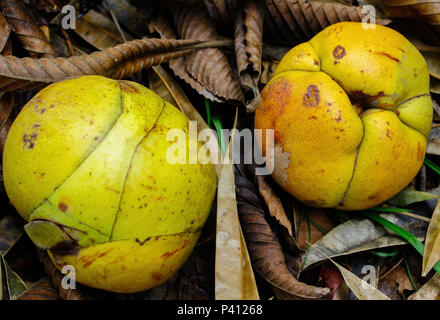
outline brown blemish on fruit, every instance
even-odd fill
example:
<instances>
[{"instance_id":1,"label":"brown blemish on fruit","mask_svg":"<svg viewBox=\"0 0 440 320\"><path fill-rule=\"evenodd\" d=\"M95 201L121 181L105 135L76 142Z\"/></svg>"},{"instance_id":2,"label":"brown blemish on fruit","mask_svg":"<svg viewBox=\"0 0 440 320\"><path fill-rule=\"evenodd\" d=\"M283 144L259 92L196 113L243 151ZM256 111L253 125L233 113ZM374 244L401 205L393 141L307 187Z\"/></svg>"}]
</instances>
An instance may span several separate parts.
<instances>
[{"instance_id":1,"label":"brown blemish on fruit","mask_svg":"<svg viewBox=\"0 0 440 320\"><path fill-rule=\"evenodd\" d=\"M33 149L35 145L35 143L38 137L38 133L37 132L33 132L30 134L24 134L22 139L23 143L23 149Z\"/></svg>"},{"instance_id":2,"label":"brown blemish on fruit","mask_svg":"<svg viewBox=\"0 0 440 320\"><path fill-rule=\"evenodd\" d=\"M113 250L114 249L110 249L99 254L98 252L91 255L87 255L80 258L80 261L83 262L83 267L86 268L90 266L93 262L102 257L103 257Z\"/></svg>"},{"instance_id":3,"label":"brown blemish on fruit","mask_svg":"<svg viewBox=\"0 0 440 320\"><path fill-rule=\"evenodd\" d=\"M339 45L335 47L333 51L333 57L337 60L339 60L345 56L346 54L345 48Z\"/></svg>"},{"instance_id":4,"label":"brown blemish on fruit","mask_svg":"<svg viewBox=\"0 0 440 320\"><path fill-rule=\"evenodd\" d=\"M307 107L307 108L314 107L318 106L318 105L320 101L319 90L316 85L309 85L307 88L307 90L303 97L303 105Z\"/></svg>"},{"instance_id":5,"label":"brown blemish on fruit","mask_svg":"<svg viewBox=\"0 0 440 320\"><path fill-rule=\"evenodd\" d=\"M123 80L120 80L119 82L121 90L127 93L139 93L139 92L138 88L137 88L128 82Z\"/></svg>"},{"instance_id":6,"label":"brown blemish on fruit","mask_svg":"<svg viewBox=\"0 0 440 320\"><path fill-rule=\"evenodd\" d=\"M156 272L152 273L152 278L157 281L160 281L162 279L162 275L159 273Z\"/></svg>"},{"instance_id":7,"label":"brown blemish on fruit","mask_svg":"<svg viewBox=\"0 0 440 320\"><path fill-rule=\"evenodd\" d=\"M60 202L58 205L58 207L62 212L66 212L68 208L68 207L64 202Z\"/></svg>"},{"instance_id":8,"label":"brown blemish on fruit","mask_svg":"<svg viewBox=\"0 0 440 320\"><path fill-rule=\"evenodd\" d=\"M400 63L400 60L394 57L387 53L383 52L376 52L377 54L382 55L399 63Z\"/></svg>"}]
</instances>

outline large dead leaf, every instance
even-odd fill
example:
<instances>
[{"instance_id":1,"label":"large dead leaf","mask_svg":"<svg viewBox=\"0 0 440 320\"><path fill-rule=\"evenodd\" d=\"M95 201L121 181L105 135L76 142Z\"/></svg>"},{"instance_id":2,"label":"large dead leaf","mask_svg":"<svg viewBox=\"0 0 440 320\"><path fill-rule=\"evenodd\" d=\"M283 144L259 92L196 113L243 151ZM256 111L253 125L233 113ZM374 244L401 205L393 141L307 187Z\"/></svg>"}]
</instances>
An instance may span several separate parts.
<instances>
[{"instance_id":1,"label":"large dead leaf","mask_svg":"<svg viewBox=\"0 0 440 320\"><path fill-rule=\"evenodd\" d=\"M436 273L435 273L433 277L418 290L418 291L411 295L408 299L411 300L440 300L440 275Z\"/></svg>"},{"instance_id":2,"label":"large dead leaf","mask_svg":"<svg viewBox=\"0 0 440 320\"><path fill-rule=\"evenodd\" d=\"M28 9L21 0L0 0L0 8L2 11L4 16L21 42L23 46L29 53L31 57L39 58L40 57L50 57L57 56L53 47L49 44L48 40L34 20Z\"/></svg>"},{"instance_id":3,"label":"large dead leaf","mask_svg":"<svg viewBox=\"0 0 440 320\"><path fill-rule=\"evenodd\" d=\"M193 49L210 47L224 44L224 42L203 42L195 40L140 39L126 42L105 50L92 53L88 55L76 56L65 58L43 58L39 59L25 58L18 58L14 56L0 56L0 92L19 90L28 90L32 88L40 88L46 84L81 75L103 75L117 79L126 78L137 72L181 56L189 54Z\"/></svg>"},{"instance_id":4,"label":"large dead leaf","mask_svg":"<svg viewBox=\"0 0 440 320\"><path fill-rule=\"evenodd\" d=\"M334 228L314 244L310 249L303 267L305 269L314 264L337 256L346 255L362 251L391 246L406 244L407 242L398 236L391 234L384 228L365 218L355 218L347 221L339 225ZM396 224L408 230L420 239L423 239L427 229L427 223L421 220L413 219L403 215L385 214L380 215Z\"/></svg>"},{"instance_id":5,"label":"large dead leaf","mask_svg":"<svg viewBox=\"0 0 440 320\"><path fill-rule=\"evenodd\" d=\"M253 265L256 271L273 287L283 292L285 297L300 299L316 299L324 297L330 292L328 288L322 288L308 285L299 281L292 275L287 267L282 248L277 238L265 218L265 212L264 207L257 195L258 193L255 186L246 176L243 166L237 166L236 171L237 199L240 219L245 235Z\"/></svg>"},{"instance_id":6,"label":"large dead leaf","mask_svg":"<svg viewBox=\"0 0 440 320\"><path fill-rule=\"evenodd\" d=\"M364 13L362 7L347 5L341 3L326 1L320 1L310 2L306 0L265 0L265 25L269 31L268 34L279 42L302 42L308 40L321 30L332 24L343 21L350 21L361 22L363 18L369 14L366 10ZM392 21L386 19L376 18L375 24L386 25Z\"/></svg>"},{"instance_id":7,"label":"large dead leaf","mask_svg":"<svg viewBox=\"0 0 440 320\"><path fill-rule=\"evenodd\" d=\"M431 218L431 222L430 222L426 236L424 251L423 256L423 265L422 276L426 276L427 274L440 259L440 202L439 200Z\"/></svg>"},{"instance_id":8,"label":"large dead leaf","mask_svg":"<svg viewBox=\"0 0 440 320\"><path fill-rule=\"evenodd\" d=\"M172 66L173 71L180 77L191 85L201 94L210 100L219 101L224 101L226 100L243 102L244 98L239 84L234 75L227 59L222 50L211 48L198 52L194 52L185 58L184 64L180 64ZM174 15L174 23L178 36L183 39L213 40L218 39L217 34L204 7L200 6L189 6L172 2L169 6ZM198 82L203 89L193 85L194 81ZM176 72L177 67L183 69ZM192 77L192 82L187 79Z\"/></svg>"}]
</instances>

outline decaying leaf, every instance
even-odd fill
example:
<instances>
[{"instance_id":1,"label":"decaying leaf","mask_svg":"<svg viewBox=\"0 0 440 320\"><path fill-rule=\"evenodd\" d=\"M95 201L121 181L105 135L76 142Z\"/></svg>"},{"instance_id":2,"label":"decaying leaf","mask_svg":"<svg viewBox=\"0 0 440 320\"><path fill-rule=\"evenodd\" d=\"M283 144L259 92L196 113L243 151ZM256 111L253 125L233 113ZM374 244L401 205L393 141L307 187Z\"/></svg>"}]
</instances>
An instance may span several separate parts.
<instances>
[{"instance_id":1,"label":"decaying leaf","mask_svg":"<svg viewBox=\"0 0 440 320\"><path fill-rule=\"evenodd\" d=\"M440 13L439 9L440 1L436 0L424 1L426 0L414 0L410 1L400 0L382 0L381 2L384 10L387 15L391 18L399 18L406 17L414 15L418 15L422 17L424 21L430 24L440 32Z\"/></svg>"},{"instance_id":2,"label":"decaying leaf","mask_svg":"<svg viewBox=\"0 0 440 320\"><path fill-rule=\"evenodd\" d=\"M3 256L2 257L3 264L5 268L5 273L7 286L10 300L16 300L19 295L27 289L25 284L21 278L13 271Z\"/></svg>"},{"instance_id":3,"label":"decaying leaf","mask_svg":"<svg viewBox=\"0 0 440 320\"><path fill-rule=\"evenodd\" d=\"M363 11L362 7L358 6L353 6L335 2L320 1L310 2L306 0L265 0L265 27L269 30L268 35L279 42L290 43L307 41L317 33L326 27L332 24L343 21L351 21L360 22L371 13L368 11ZM386 25L392 21L386 19L376 18L375 24Z\"/></svg>"},{"instance_id":4,"label":"decaying leaf","mask_svg":"<svg viewBox=\"0 0 440 320\"><path fill-rule=\"evenodd\" d=\"M430 222L426 236L426 238L423 256L423 265L422 276L426 276L427 274L440 259L440 202L439 200L431 218L431 222Z\"/></svg>"},{"instance_id":5,"label":"decaying leaf","mask_svg":"<svg viewBox=\"0 0 440 320\"><path fill-rule=\"evenodd\" d=\"M2 11L4 16L21 42L24 48L29 52L30 56L35 58L44 57L52 57L56 56L55 50L52 48L44 34L35 22L27 7L26 7L22 1L16 0L0 0L0 8Z\"/></svg>"},{"instance_id":6,"label":"decaying leaf","mask_svg":"<svg viewBox=\"0 0 440 320\"><path fill-rule=\"evenodd\" d=\"M391 199L387 201L389 203L397 206L404 207L410 204L414 203L428 200L437 199L439 198L439 196L431 193L429 192L424 192L412 189L408 187L403 190Z\"/></svg>"},{"instance_id":7,"label":"decaying leaf","mask_svg":"<svg viewBox=\"0 0 440 320\"><path fill-rule=\"evenodd\" d=\"M50 300L59 300L60 298L57 290L53 288L50 280L46 277L44 277L29 288L24 292L18 296L17 300L41 300L45 301Z\"/></svg>"},{"instance_id":8,"label":"decaying leaf","mask_svg":"<svg viewBox=\"0 0 440 320\"><path fill-rule=\"evenodd\" d=\"M433 277L418 290L418 291L411 295L408 299L411 300L440 300L440 275L436 273L435 273Z\"/></svg>"},{"instance_id":9,"label":"decaying leaf","mask_svg":"<svg viewBox=\"0 0 440 320\"><path fill-rule=\"evenodd\" d=\"M125 78L135 73L166 61L189 54L193 49L211 47L225 44L225 41L203 42L195 40L140 39L126 42L105 50L81 56L74 56L67 58L43 58L39 59L25 58L18 58L14 56L0 56L0 92L16 90L28 90L32 88L40 88L46 84L72 77L84 75L103 75L118 79Z\"/></svg>"},{"instance_id":10,"label":"decaying leaf","mask_svg":"<svg viewBox=\"0 0 440 320\"><path fill-rule=\"evenodd\" d=\"M207 11L217 30L230 36L233 32L234 20L234 15L237 11L237 7L241 1L229 0L203 0L205 6Z\"/></svg>"},{"instance_id":11,"label":"decaying leaf","mask_svg":"<svg viewBox=\"0 0 440 320\"><path fill-rule=\"evenodd\" d=\"M407 242L398 236L391 234L383 227L374 223L368 219L362 218L355 218L347 221L339 225L334 228L314 244L310 249L303 267L305 269L314 264L326 260L328 257L332 258L337 256L346 255L362 251L391 246L406 244ZM402 215L386 214L381 214L381 216L406 229L420 239L424 239L423 238L427 229L427 223L424 221L410 218Z\"/></svg>"},{"instance_id":12,"label":"decaying leaf","mask_svg":"<svg viewBox=\"0 0 440 320\"><path fill-rule=\"evenodd\" d=\"M440 79L440 54L438 53L432 52L422 51L422 53L427 63L430 75L436 79Z\"/></svg>"},{"instance_id":13,"label":"decaying leaf","mask_svg":"<svg viewBox=\"0 0 440 320\"><path fill-rule=\"evenodd\" d=\"M259 191L265 202L269 210L270 215L271 215L283 226L287 229L289 235L293 237L292 227L291 223L286 214L283 207L280 199L274 192L269 184L265 180L264 176L257 176L258 185Z\"/></svg>"},{"instance_id":14,"label":"decaying leaf","mask_svg":"<svg viewBox=\"0 0 440 320\"><path fill-rule=\"evenodd\" d=\"M254 111L256 107L260 104L261 98L258 88L258 84L261 73L262 37L263 31L263 17L264 13L261 1L253 0L243 2L243 7L238 10L235 22L235 40L234 38L236 60L241 84L246 90L252 92L252 100L247 106L248 111Z\"/></svg>"},{"instance_id":15,"label":"decaying leaf","mask_svg":"<svg viewBox=\"0 0 440 320\"><path fill-rule=\"evenodd\" d=\"M9 47L10 45L10 40L11 28L9 24L2 14L0 12L0 52L2 52L2 54L6 47L7 48L9 42Z\"/></svg>"},{"instance_id":16,"label":"decaying leaf","mask_svg":"<svg viewBox=\"0 0 440 320\"><path fill-rule=\"evenodd\" d=\"M223 52L218 49L212 48L195 52L186 57L184 64L171 67L176 74L191 85L196 80L204 90L200 91L199 85L193 88L210 100L219 101L226 101L224 100L243 102L244 98L239 84L234 75L227 59ZM171 2L170 7L174 15L174 23L178 36L183 39L212 40L218 39L215 29L211 22L205 9L201 6L190 6ZM185 69L176 72L177 67ZM187 81L189 77L194 81Z\"/></svg>"},{"instance_id":17,"label":"decaying leaf","mask_svg":"<svg viewBox=\"0 0 440 320\"><path fill-rule=\"evenodd\" d=\"M382 278L379 280L379 284L378 289L387 296L393 300L402 299L401 297L405 290L413 291L414 289L409 278L408 273L404 266L402 266L402 261L394 268Z\"/></svg>"},{"instance_id":18,"label":"decaying leaf","mask_svg":"<svg viewBox=\"0 0 440 320\"><path fill-rule=\"evenodd\" d=\"M254 269L273 287L281 291L290 298L303 299L316 299L324 297L330 292L328 288L322 288L308 285L297 280L288 270L281 246L277 238L271 229L265 218L265 212L263 205L257 195L256 187L246 176L243 166L236 166L237 201L240 219L245 235Z\"/></svg>"}]
</instances>

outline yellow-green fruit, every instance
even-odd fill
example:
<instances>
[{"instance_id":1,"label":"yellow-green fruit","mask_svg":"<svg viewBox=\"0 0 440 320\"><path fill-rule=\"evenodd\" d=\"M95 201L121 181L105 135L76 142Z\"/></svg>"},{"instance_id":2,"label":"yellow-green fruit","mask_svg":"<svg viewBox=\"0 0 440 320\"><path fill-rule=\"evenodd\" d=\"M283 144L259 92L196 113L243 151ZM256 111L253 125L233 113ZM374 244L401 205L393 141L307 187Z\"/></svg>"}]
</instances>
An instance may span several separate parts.
<instances>
[{"instance_id":1,"label":"yellow-green fruit","mask_svg":"<svg viewBox=\"0 0 440 320\"><path fill-rule=\"evenodd\" d=\"M3 164L4 182L10 200L20 214L29 222L25 227L27 233L37 246L50 250L50 256L59 269L68 264L75 268L77 281L96 288L125 293L145 290L163 282L179 269L191 252L209 213L216 189L216 176L212 164L173 164L167 160L167 150L174 144L183 142L183 150L188 150L189 143L198 143L188 133L188 119L177 109L143 86L130 81L117 81L98 76L86 76L53 84L41 91L25 105L11 127L4 150ZM167 141L167 133L172 129L183 129L188 140Z\"/></svg>"},{"instance_id":2,"label":"yellow-green fruit","mask_svg":"<svg viewBox=\"0 0 440 320\"><path fill-rule=\"evenodd\" d=\"M389 199L401 190L415 177L423 162L427 140L431 125L433 108L429 90L429 75L425 60L415 47L399 33L389 28L377 25L373 29L360 23L345 22L332 25L319 33L308 42L296 46L285 55L277 68L274 76L262 92L262 104L256 111L255 128L274 129L275 168L273 176L277 182L294 196L309 205L323 207L334 207L347 210L359 210L374 206Z\"/></svg>"}]
</instances>

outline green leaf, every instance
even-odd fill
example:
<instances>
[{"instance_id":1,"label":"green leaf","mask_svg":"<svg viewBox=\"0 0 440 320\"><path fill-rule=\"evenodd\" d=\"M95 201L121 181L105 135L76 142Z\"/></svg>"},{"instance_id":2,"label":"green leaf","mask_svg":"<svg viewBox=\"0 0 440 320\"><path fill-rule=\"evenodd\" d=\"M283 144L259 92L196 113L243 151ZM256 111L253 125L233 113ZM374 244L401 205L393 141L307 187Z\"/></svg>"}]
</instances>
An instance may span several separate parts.
<instances>
[{"instance_id":1,"label":"green leaf","mask_svg":"<svg viewBox=\"0 0 440 320\"><path fill-rule=\"evenodd\" d=\"M209 127L213 126L211 124L211 112L209 100L205 99L204 101L205 103L206 113L207 123Z\"/></svg>"},{"instance_id":2,"label":"green leaf","mask_svg":"<svg viewBox=\"0 0 440 320\"><path fill-rule=\"evenodd\" d=\"M388 212L392 213L407 212L414 212L414 210L406 209L402 208L390 207L373 207L367 210L378 212Z\"/></svg>"},{"instance_id":3,"label":"green leaf","mask_svg":"<svg viewBox=\"0 0 440 320\"><path fill-rule=\"evenodd\" d=\"M226 149L227 147L225 143L225 139L223 135L222 126L220 120L214 117L212 119L212 123L213 123L216 130L218 137L218 139L220 146L223 157L226 153Z\"/></svg>"},{"instance_id":4,"label":"green leaf","mask_svg":"<svg viewBox=\"0 0 440 320\"><path fill-rule=\"evenodd\" d=\"M399 250L395 250L390 252L385 252L373 250L369 252L370 253L379 257L389 257L397 255L399 252Z\"/></svg>"},{"instance_id":5,"label":"green leaf","mask_svg":"<svg viewBox=\"0 0 440 320\"><path fill-rule=\"evenodd\" d=\"M4 257L2 257L3 263L5 267L5 271L7 284L10 300L16 300L17 297L22 293L27 290L27 288L25 284L19 276L11 269L9 265L6 261Z\"/></svg>"},{"instance_id":6,"label":"green leaf","mask_svg":"<svg viewBox=\"0 0 440 320\"><path fill-rule=\"evenodd\" d=\"M398 206L406 206L413 203L439 198L439 196L428 192L424 192L415 190L408 188L406 188L400 192L394 197L392 199L388 200L388 203ZM407 211L409 210L404 209Z\"/></svg>"},{"instance_id":7,"label":"green leaf","mask_svg":"<svg viewBox=\"0 0 440 320\"><path fill-rule=\"evenodd\" d=\"M420 241L412 234L406 230L395 224L386 219L385 219L374 213L364 212L364 215L370 219L380 224L386 228L392 231L403 238L409 243L418 251L421 256L423 256L424 250L424 246L421 241ZM440 274L440 262L438 262L434 265L433 269Z\"/></svg>"}]
</instances>

